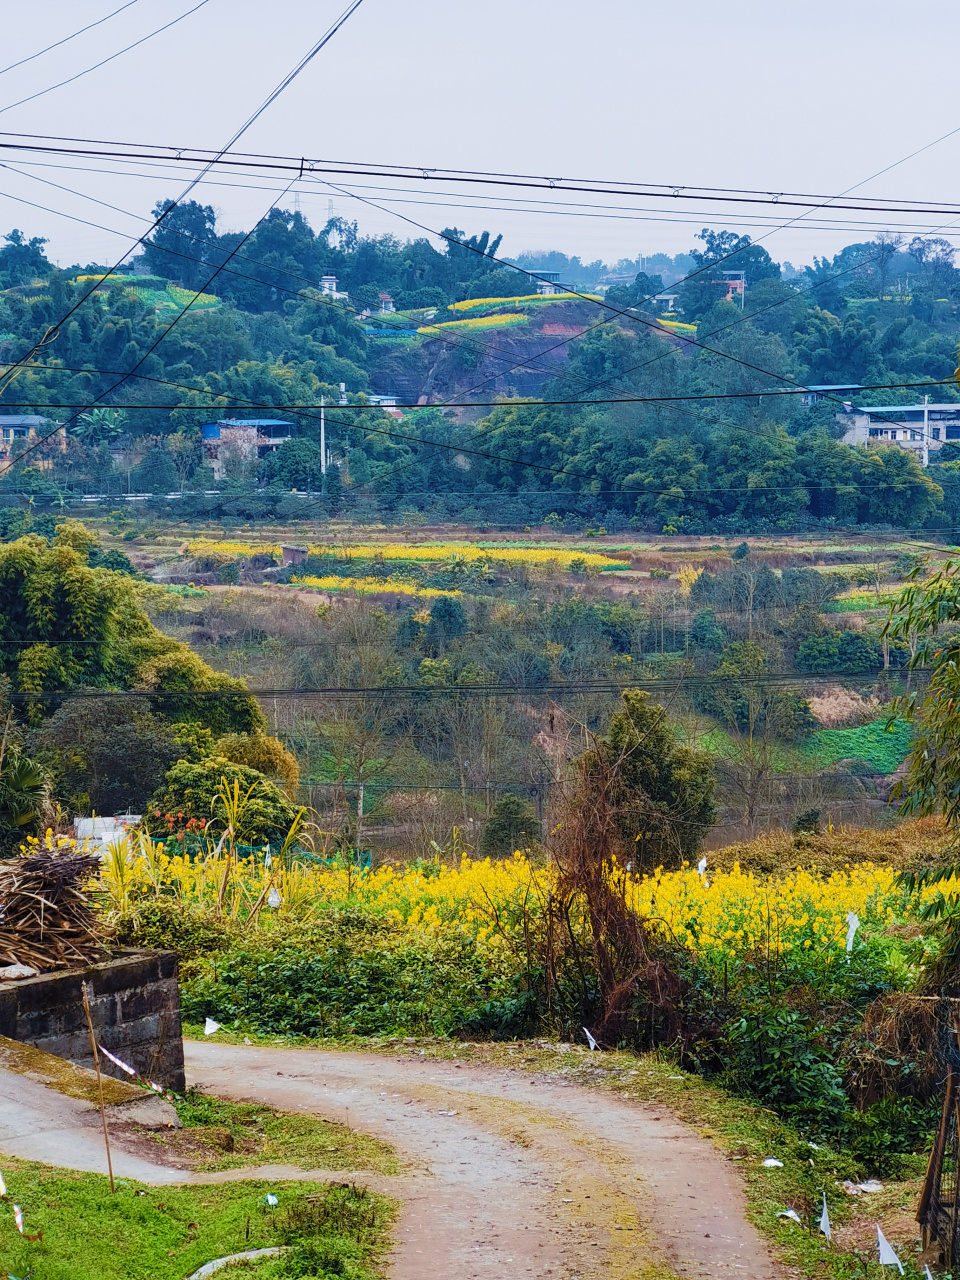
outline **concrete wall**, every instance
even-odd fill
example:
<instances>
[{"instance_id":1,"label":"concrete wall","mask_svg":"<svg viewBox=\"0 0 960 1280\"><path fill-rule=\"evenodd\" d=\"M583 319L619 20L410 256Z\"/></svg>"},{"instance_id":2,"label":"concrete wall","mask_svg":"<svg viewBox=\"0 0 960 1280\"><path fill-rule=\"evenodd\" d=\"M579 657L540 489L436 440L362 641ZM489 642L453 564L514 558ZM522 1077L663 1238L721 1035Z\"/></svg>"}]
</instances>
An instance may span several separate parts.
<instances>
[{"instance_id":1,"label":"concrete wall","mask_svg":"<svg viewBox=\"0 0 960 1280\"><path fill-rule=\"evenodd\" d=\"M154 1082L174 1091L183 1092L185 1085L176 954L172 952L128 950L116 958L82 969L60 971L32 978L0 983L0 1035L37 1046L47 1052L92 1068L93 1060L81 993L81 982L92 988L91 1013L98 1042ZM126 1075L106 1059L101 1059L103 1073L124 1079Z\"/></svg>"}]
</instances>

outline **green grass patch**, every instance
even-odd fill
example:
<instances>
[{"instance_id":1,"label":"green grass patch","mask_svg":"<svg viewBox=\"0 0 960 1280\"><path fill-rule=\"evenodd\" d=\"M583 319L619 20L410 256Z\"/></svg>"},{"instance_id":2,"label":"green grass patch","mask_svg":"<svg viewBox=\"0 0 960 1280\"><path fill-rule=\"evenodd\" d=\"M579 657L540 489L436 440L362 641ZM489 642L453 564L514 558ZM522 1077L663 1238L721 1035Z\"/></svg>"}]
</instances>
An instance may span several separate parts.
<instances>
[{"instance_id":1,"label":"green grass patch","mask_svg":"<svg viewBox=\"0 0 960 1280\"><path fill-rule=\"evenodd\" d=\"M858 728L840 729L826 729L815 732L799 750L801 754L816 762L819 767L826 768L844 759L860 759L866 761L877 773L888 774L895 772L909 752L912 734L909 724L901 720L896 720L888 731L886 719L880 719Z\"/></svg>"},{"instance_id":2,"label":"green grass patch","mask_svg":"<svg viewBox=\"0 0 960 1280\"><path fill-rule=\"evenodd\" d=\"M218 1171L264 1164L291 1164L304 1169L347 1170L370 1170L393 1175L402 1167L389 1147L377 1140L311 1114L284 1113L262 1105L232 1102L192 1091L175 1103L184 1127L181 1131L152 1133L148 1135L162 1148L192 1147L198 1169Z\"/></svg>"},{"instance_id":3,"label":"green grass patch","mask_svg":"<svg viewBox=\"0 0 960 1280\"><path fill-rule=\"evenodd\" d=\"M691 739L691 744L713 756L726 759L737 759L742 752L733 736L721 727L715 727L695 739ZM771 751L771 763L774 772L781 773L795 770L797 765L797 750L782 744L773 744Z\"/></svg>"},{"instance_id":4,"label":"green grass patch","mask_svg":"<svg viewBox=\"0 0 960 1280\"><path fill-rule=\"evenodd\" d=\"M896 597L889 594L881 594L879 601L875 592L869 591L860 591L846 594L826 603L822 608L822 613L839 614L851 612L884 611L895 601Z\"/></svg>"},{"instance_id":5,"label":"green grass patch","mask_svg":"<svg viewBox=\"0 0 960 1280\"><path fill-rule=\"evenodd\" d=\"M817 730L799 745L775 744L771 750L772 769L776 773L795 772L804 773L828 768L841 760L856 759L865 761L875 773L890 774L897 770L909 752L911 740L911 728L905 721L895 721L892 730L887 732L887 719L879 719L859 728ZM713 756L736 760L739 750L736 741L728 732L718 726L690 739L691 744Z\"/></svg>"},{"instance_id":6,"label":"green grass patch","mask_svg":"<svg viewBox=\"0 0 960 1280\"><path fill-rule=\"evenodd\" d=\"M35 1280L182 1280L208 1261L237 1252L280 1245L292 1246L290 1255L257 1269L257 1275L345 1275L357 1280L373 1280L392 1214L391 1202L363 1191L353 1194L321 1184L277 1184L253 1181L194 1187L148 1187L129 1180L118 1180L116 1195L111 1195L108 1179L100 1175L60 1170L7 1158L3 1166L10 1200L0 1206L0 1264L8 1275ZM306 1249L326 1258L326 1270L294 1270L295 1254ZM10 1203L21 1205L26 1233L43 1237L34 1243L19 1237ZM267 1193L277 1196L277 1206L266 1205ZM346 1217L355 1238L346 1239ZM309 1195L320 1197L313 1203L304 1200ZM357 1200L357 1211L346 1201Z\"/></svg>"}]
</instances>

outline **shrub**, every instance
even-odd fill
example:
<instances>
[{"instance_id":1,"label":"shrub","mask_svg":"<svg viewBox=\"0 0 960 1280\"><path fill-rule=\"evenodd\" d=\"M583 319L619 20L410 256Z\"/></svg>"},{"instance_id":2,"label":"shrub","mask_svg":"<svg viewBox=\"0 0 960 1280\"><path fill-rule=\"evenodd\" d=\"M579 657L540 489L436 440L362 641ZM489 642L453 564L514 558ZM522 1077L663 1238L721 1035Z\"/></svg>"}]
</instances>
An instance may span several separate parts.
<instances>
[{"instance_id":1,"label":"shrub","mask_svg":"<svg viewBox=\"0 0 960 1280\"><path fill-rule=\"evenodd\" d=\"M158 897L138 904L136 908L121 915L116 922L116 940L119 945L152 948L177 952L181 965L224 951L234 934L229 925L205 908L191 906L171 897Z\"/></svg>"},{"instance_id":2,"label":"shrub","mask_svg":"<svg viewBox=\"0 0 960 1280\"><path fill-rule=\"evenodd\" d=\"M514 851L529 848L541 840L540 823L532 807L515 795L507 794L497 801L481 835L479 850L481 856L495 858L509 857Z\"/></svg>"},{"instance_id":3,"label":"shrub","mask_svg":"<svg viewBox=\"0 0 960 1280\"><path fill-rule=\"evenodd\" d=\"M183 1010L186 1019L200 1022L207 1016L265 1033L304 1036L454 1034L469 1022L477 1030L493 1029L502 1019L501 1001L519 998L523 982L495 948L480 945L473 935L452 925L438 936L402 928L385 919L354 910L326 913L316 921L234 947L183 989ZM492 1026L486 1028L478 1014L486 1008Z\"/></svg>"},{"instance_id":4,"label":"shrub","mask_svg":"<svg viewBox=\"0 0 960 1280\"><path fill-rule=\"evenodd\" d=\"M860 632L842 631L809 637L801 642L797 650L796 663L797 669L805 673L836 672L856 673L878 671L883 667L883 652L880 641ZM894 644L890 650L890 661L893 666L901 665L905 652L903 646Z\"/></svg>"},{"instance_id":5,"label":"shrub","mask_svg":"<svg viewBox=\"0 0 960 1280\"><path fill-rule=\"evenodd\" d=\"M256 770L218 755L197 763L180 760L167 772L161 786L150 800L144 819L144 827L165 832L160 824L165 814L174 814L184 825L192 818L208 821L222 815L222 806L217 798L223 778L231 788L235 782L239 785L241 798L249 789L253 789L243 811L241 828L234 833L238 841L244 844L282 843L297 813L273 782Z\"/></svg>"}]
</instances>

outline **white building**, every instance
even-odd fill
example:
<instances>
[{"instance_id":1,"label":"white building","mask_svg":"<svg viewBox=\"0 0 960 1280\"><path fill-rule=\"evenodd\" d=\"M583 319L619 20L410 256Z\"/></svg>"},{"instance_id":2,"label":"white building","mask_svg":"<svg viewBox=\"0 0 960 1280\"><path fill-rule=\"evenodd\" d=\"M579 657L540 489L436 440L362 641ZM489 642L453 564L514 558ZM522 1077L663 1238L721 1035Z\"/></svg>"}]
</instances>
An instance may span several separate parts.
<instances>
[{"instance_id":1,"label":"white building","mask_svg":"<svg viewBox=\"0 0 960 1280\"><path fill-rule=\"evenodd\" d=\"M78 817L74 819L74 834L78 842L85 842L90 851L103 855L111 844L126 839L128 833L140 823L142 815L128 814L104 817L96 816L88 818Z\"/></svg>"},{"instance_id":2,"label":"white building","mask_svg":"<svg viewBox=\"0 0 960 1280\"><path fill-rule=\"evenodd\" d=\"M337 290L337 277L334 275L326 275L321 278L320 285L320 292L334 300L348 299L348 294Z\"/></svg>"},{"instance_id":3,"label":"white building","mask_svg":"<svg viewBox=\"0 0 960 1280\"><path fill-rule=\"evenodd\" d=\"M560 282L560 272L541 271L536 274L541 278L538 284L537 292L541 295L548 296L566 292Z\"/></svg>"},{"instance_id":4,"label":"white building","mask_svg":"<svg viewBox=\"0 0 960 1280\"><path fill-rule=\"evenodd\" d=\"M893 443L916 454L924 466L946 441L960 441L960 403L930 403L926 397L924 403L914 405L844 406L844 411L837 414L837 421L844 427L843 442L852 445Z\"/></svg>"}]
</instances>

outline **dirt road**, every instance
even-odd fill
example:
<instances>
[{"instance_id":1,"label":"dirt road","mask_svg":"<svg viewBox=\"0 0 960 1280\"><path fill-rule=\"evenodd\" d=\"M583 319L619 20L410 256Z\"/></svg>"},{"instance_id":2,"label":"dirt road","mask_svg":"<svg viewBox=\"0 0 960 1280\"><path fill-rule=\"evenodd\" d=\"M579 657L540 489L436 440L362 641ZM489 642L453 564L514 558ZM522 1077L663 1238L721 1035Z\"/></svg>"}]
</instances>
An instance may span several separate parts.
<instances>
[{"instance_id":1,"label":"dirt road","mask_svg":"<svg viewBox=\"0 0 960 1280\"><path fill-rule=\"evenodd\" d=\"M672 1276L722 1280L736 1276L757 1280L783 1280L789 1273L775 1262L762 1237L745 1221L743 1194L735 1170L715 1149L661 1106L626 1102L540 1074L424 1058L230 1046L207 1042L185 1044L188 1080L208 1091L239 1100L256 1100L287 1110L310 1110L391 1143L410 1168L403 1176L376 1182L402 1203L390 1280L505 1280L519 1278L654 1280Z\"/></svg>"}]
</instances>

